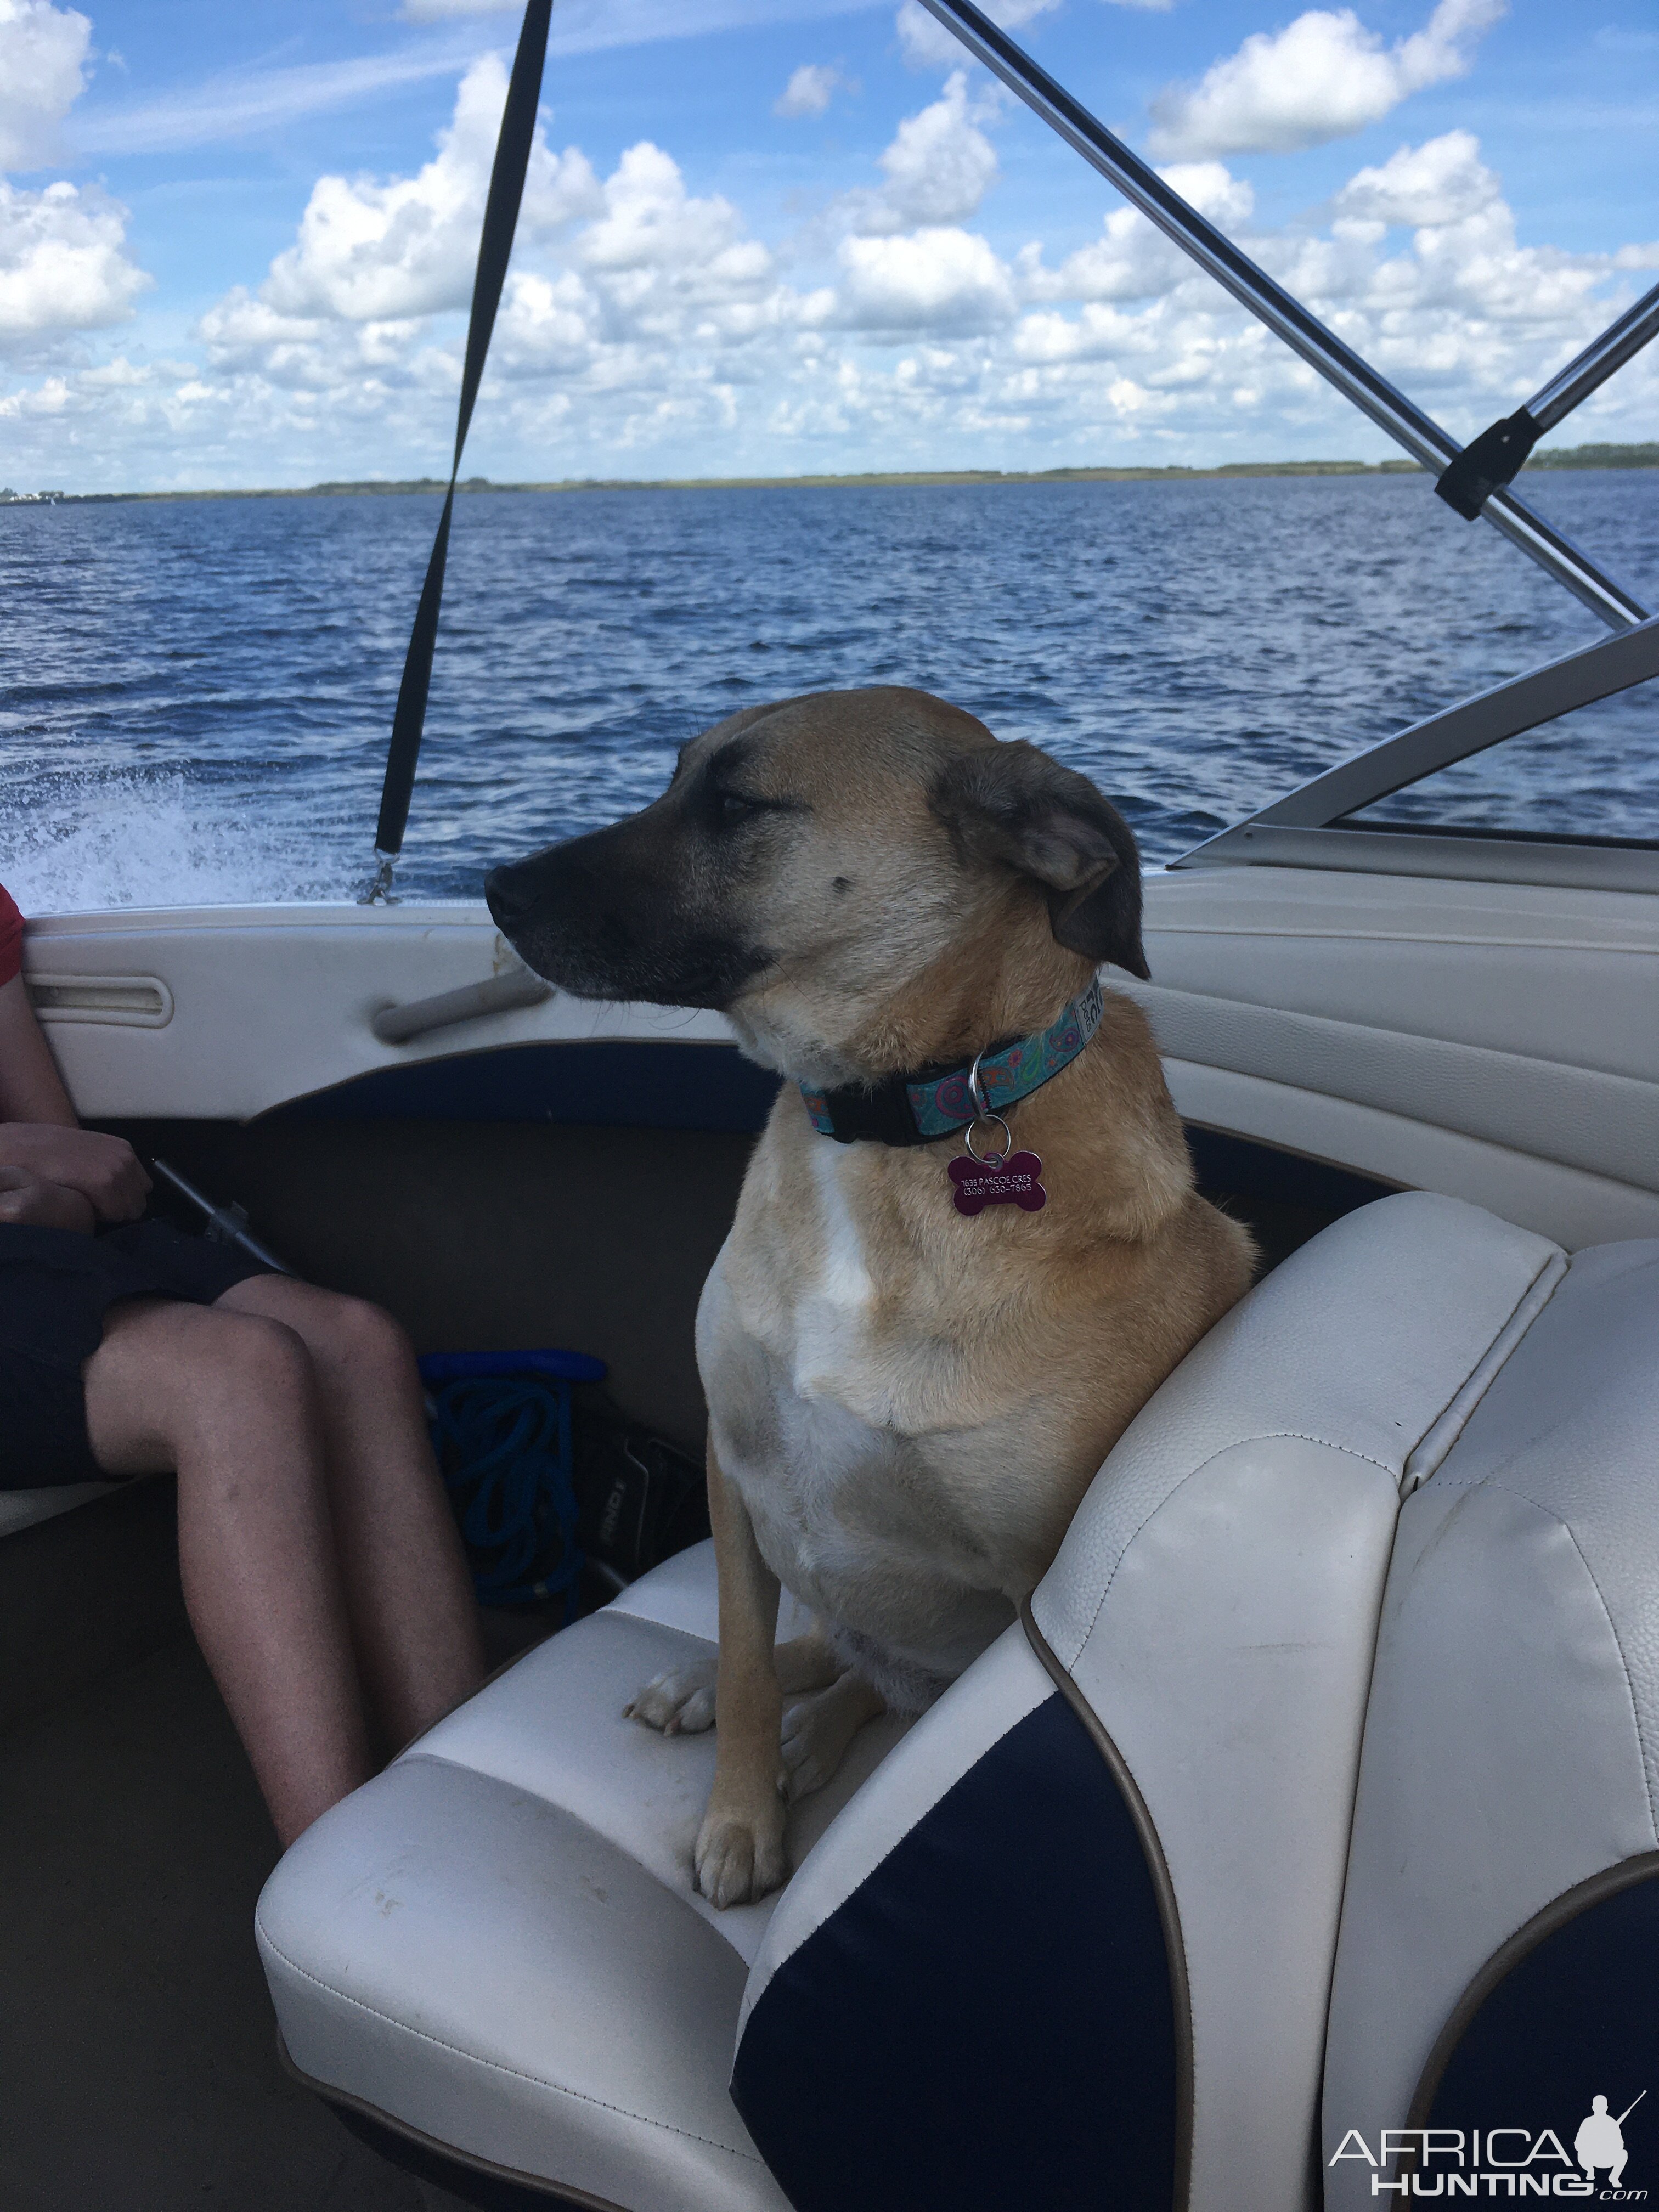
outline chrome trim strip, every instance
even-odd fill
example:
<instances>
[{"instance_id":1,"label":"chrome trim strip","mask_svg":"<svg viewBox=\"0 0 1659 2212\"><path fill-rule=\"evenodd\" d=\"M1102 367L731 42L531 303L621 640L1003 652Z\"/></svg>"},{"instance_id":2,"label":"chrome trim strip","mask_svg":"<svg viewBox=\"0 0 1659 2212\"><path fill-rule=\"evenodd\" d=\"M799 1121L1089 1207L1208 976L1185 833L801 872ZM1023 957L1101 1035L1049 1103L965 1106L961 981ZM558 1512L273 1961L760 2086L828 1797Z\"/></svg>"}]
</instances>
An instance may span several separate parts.
<instances>
[{"instance_id":1,"label":"chrome trim strip","mask_svg":"<svg viewBox=\"0 0 1659 2212\"><path fill-rule=\"evenodd\" d=\"M1459 881L1530 884L1557 887L1659 895L1659 848L1626 847L1553 840L1503 839L1343 827L1285 828L1246 823L1171 865L1181 869L1255 865Z\"/></svg>"},{"instance_id":2,"label":"chrome trim strip","mask_svg":"<svg viewBox=\"0 0 1659 2212\"><path fill-rule=\"evenodd\" d=\"M1443 708L1322 774L1247 818L1253 824L1323 828L1431 772L1659 675L1659 619L1652 618L1616 637L1600 640ZM1235 829L1195 849L1201 853L1237 834Z\"/></svg>"},{"instance_id":3,"label":"chrome trim strip","mask_svg":"<svg viewBox=\"0 0 1659 2212\"><path fill-rule=\"evenodd\" d=\"M1474 879L1554 882L1597 888L1659 890L1645 847L1590 840L1486 837L1359 823L1343 818L1433 772L1659 676L1659 617L1636 625L1444 708L1328 770L1171 863L1174 869L1273 860L1285 865L1358 868L1373 872L1429 874ZM1328 860L1309 858L1306 839L1352 836L1379 849L1370 858L1344 857L1335 846Z\"/></svg>"}]
</instances>

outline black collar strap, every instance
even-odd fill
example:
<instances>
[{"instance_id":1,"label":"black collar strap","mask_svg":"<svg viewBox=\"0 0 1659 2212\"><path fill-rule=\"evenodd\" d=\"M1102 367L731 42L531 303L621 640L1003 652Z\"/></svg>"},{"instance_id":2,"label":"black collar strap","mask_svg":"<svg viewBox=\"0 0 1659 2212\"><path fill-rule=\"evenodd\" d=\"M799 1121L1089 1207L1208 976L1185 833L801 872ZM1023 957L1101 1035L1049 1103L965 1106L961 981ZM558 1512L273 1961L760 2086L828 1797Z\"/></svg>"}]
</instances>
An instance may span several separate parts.
<instances>
[{"instance_id":1,"label":"black collar strap","mask_svg":"<svg viewBox=\"0 0 1659 2212\"><path fill-rule=\"evenodd\" d=\"M850 1085L826 1091L799 1085L813 1127L839 1142L872 1141L902 1148L938 1142L975 1120L975 1107L969 1091L970 1064L940 1064L913 1074L896 1074L872 1085ZM1000 1113L1042 1086L1079 1055L1097 1030L1103 1010L1102 988L1098 977L1046 1030L998 1045L980 1056L981 1089L988 1109Z\"/></svg>"}]
</instances>

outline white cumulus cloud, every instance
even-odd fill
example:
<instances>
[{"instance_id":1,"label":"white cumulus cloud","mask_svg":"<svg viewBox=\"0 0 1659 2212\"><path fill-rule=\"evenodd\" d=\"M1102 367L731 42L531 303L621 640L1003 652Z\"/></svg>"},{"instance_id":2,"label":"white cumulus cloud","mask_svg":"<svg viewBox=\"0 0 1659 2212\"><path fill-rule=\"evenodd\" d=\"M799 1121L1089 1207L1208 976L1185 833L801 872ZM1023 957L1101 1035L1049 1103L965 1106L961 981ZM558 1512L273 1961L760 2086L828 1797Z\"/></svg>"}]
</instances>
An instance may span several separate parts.
<instances>
[{"instance_id":1,"label":"white cumulus cloud","mask_svg":"<svg viewBox=\"0 0 1659 2212\"><path fill-rule=\"evenodd\" d=\"M58 149L58 127L84 87L84 68L93 27L88 17L76 10L56 8L49 0L0 0L0 171L24 171L46 165Z\"/></svg>"},{"instance_id":2,"label":"white cumulus cloud","mask_svg":"<svg viewBox=\"0 0 1659 2212\"><path fill-rule=\"evenodd\" d=\"M0 180L0 349L34 343L49 334L100 328L122 320L131 313L135 298L153 281L128 258L125 251L125 209L93 186L80 190L68 182L55 183L37 192L16 189Z\"/></svg>"},{"instance_id":3,"label":"white cumulus cloud","mask_svg":"<svg viewBox=\"0 0 1659 2212\"><path fill-rule=\"evenodd\" d=\"M803 473L824 469L1243 458L1376 450L1340 400L1132 209L1110 207L1092 240L1050 253L1039 236L1014 252L979 227L997 165L969 74L955 73L868 167L867 180L775 240L757 238L736 199L696 190L666 143L637 141L598 175L580 150L539 143L467 465L497 477ZM143 278L123 260L120 210L65 185L0 198L0 317L24 333L11 349L26 370L0 384L11 480L63 483L64 453L104 483L313 482L331 477L435 473L447 463L463 343L463 319L502 87L497 63L468 72L433 160L409 177L319 179L293 240L264 276L234 288L200 321L191 363L47 358L31 336L120 313ZM1476 138L1452 131L1356 169L1314 222L1264 225L1247 183L1214 156L1166 168L1170 180L1460 436L1510 410L1652 280L1659 245L1627 242L1589 253L1522 234ZM1659 362L1642 357L1586 407L1583 437L1645 436L1659 399ZM41 260L31 243L52 234L66 249ZM16 270L49 270L55 294Z\"/></svg>"},{"instance_id":4,"label":"white cumulus cloud","mask_svg":"<svg viewBox=\"0 0 1659 2212\"><path fill-rule=\"evenodd\" d=\"M1416 147L1403 144L1385 163L1359 170L1335 197L1334 210L1339 220L1379 222L1385 226L1444 226L1479 215L1502 199L1499 179L1481 161L1479 141L1470 133L1460 129Z\"/></svg>"},{"instance_id":5,"label":"white cumulus cloud","mask_svg":"<svg viewBox=\"0 0 1659 2212\"><path fill-rule=\"evenodd\" d=\"M839 254L844 278L835 319L853 326L881 331L959 331L988 327L1008 320L1014 308L1014 291L1009 271L984 239L955 228L929 228L905 236L850 238L843 242Z\"/></svg>"},{"instance_id":6,"label":"white cumulus cloud","mask_svg":"<svg viewBox=\"0 0 1659 2212\"><path fill-rule=\"evenodd\" d=\"M741 220L732 204L717 195L701 199L687 192L680 169L670 155L647 140L625 150L617 170L596 198L595 219L581 235L578 258L588 268L634 280L626 289L638 299L640 279L666 273L681 283L695 283L701 274L750 281L767 274L771 260L762 246L743 239Z\"/></svg>"},{"instance_id":7,"label":"white cumulus cloud","mask_svg":"<svg viewBox=\"0 0 1659 2212\"><path fill-rule=\"evenodd\" d=\"M127 210L97 187L55 181L37 191L20 188L0 179L0 353L38 360L71 332L100 329L125 319L151 279L129 258L125 247ZM39 168L56 153L59 125L83 88L91 27L87 16L43 0L0 0L0 171ZM39 388L57 391L59 379Z\"/></svg>"},{"instance_id":8,"label":"white cumulus cloud","mask_svg":"<svg viewBox=\"0 0 1659 2212\"><path fill-rule=\"evenodd\" d=\"M1253 151L1291 151L1351 135L1381 119L1412 94L1468 71L1475 42L1504 14L1505 0L1441 0L1424 28L1388 47L1350 9L1308 10L1279 32L1252 33L1237 52L1215 63L1197 83L1169 85L1152 101L1153 150L1160 155L1199 156Z\"/></svg>"},{"instance_id":9,"label":"white cumulus cloud","mask_svg":"<svg viewBox=\"0 0 1659 2212\"><path fill-rule=\"evenodd\" d=\"M957 70L949 77L939 99L902 123L878 161L886 180L881 209L871 226L890 230L958 222L975 213L999 167L995 150L977 125L982 112L969 100L965 72Z\"/></svg>"},{"instance_id":10,"label":"white cumulus cloud","mask_svg":"<svg viewBox=\"0 0 1659 2212\"><path fill-rule=\"evenodd\" d=\"M506 94L507 74L499 57L488 55L473 64L461 82L453 121L440 137L440 151L414 176L389 182L325 174L313 186L295 245L276 258L261 292L265 301L283 316L335 315L362 321L406 319L465 305L470 297L488 179ZM526 235L599 209L599 186L582 155L554 156L538 131L520 221Z\"/></svg>"},{"instance_id":11,"label":"white cumulus cloud","mask_svg":"<svg viewBox=\"0 0 1659 2212\"><path fill-rule=\"evenodd\" d=\"M1030 244L1018 257L1023 296L1029 300L1124 301L1159 296L1170 292L1190 270L1190 264L1177 248L1134 210L1120 205L1105 214L1100 239L1076 250L1054 270L1044 266L1040 244ZM1160 173L1194 208L1227 230L1236 232L1247 223L1254 210L1254 191L1246 181L1234 178L1221 162L1211 161L1167 167Z\"/></svg>"},{"instance_id":12,"label":"white cumulus cloud","mask_svg":"<svg viewBox=\"0 0 1659 2212\"><path fill-rule=\"evenodd\" d=\"M785 119L825 113L837 91L857 92L859 86L847 76L840 64L805 64L793 72L781 95L774 104L774 113Z\"/></svg>"},{"instance_id":13,"label":"white cumulus cloud","mask_svg":"<svg viewBox=\"0 0 1659 2212\"><path fill-rule=\"evenodd\" d=\"M605 423L607 441L623 449L649 444L692 422L735 420L734 387L758 374L746 362L753 349L806 328L819 312L780 283L770 255L726 198L691 193L676 161L648 140L629 146L602 181L578 149L553 153L538 135L479 425L509 426L532 454L566 434L573 420ZM435 158L411 178L318 180L294 245L278 255L261 287L236 286L203 317L197 331L209 360L199 396L185 388L168 396L218 421L263 425L269 439L308 441L315 474L361 472L364 450L355 425L377 424L375 454L419 456L385 466L438 465L461 365L459 319L434 325L466 303L505 79L492 59L468 71Z\"/></svg>"}]
</instances>

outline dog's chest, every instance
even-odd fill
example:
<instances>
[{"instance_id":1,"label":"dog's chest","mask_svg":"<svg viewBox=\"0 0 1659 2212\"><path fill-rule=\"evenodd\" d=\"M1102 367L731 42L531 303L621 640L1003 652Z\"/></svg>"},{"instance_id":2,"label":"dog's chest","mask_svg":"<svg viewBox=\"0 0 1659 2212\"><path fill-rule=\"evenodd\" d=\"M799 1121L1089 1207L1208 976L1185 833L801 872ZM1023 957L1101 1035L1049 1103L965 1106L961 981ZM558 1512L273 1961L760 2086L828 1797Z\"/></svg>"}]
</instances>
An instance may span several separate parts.
<instances>
[{"instance_id":1,"label":"dog's chest","mask_svg":"<svg viewBox=\"0 0 1659 2212\"><path fill-rule=\"evenodd\" d=\"M794 1395L804 1401L828 1401L849 1410L861 1410L876 1426L888 1426L893 1414L877 1370L890 1364L876 1358L873 1324L876 1290L866 1237L844 1182L848 1158L838 1147L820 1143L809 1152L819 1235L803 1256L787 1324L769 1348L787 1360Z\"/></svg>"},{"instance_id":2,"label":"dog's chest","mask_svg":"<svg viewBox=\"0 0 1659 2212\"><path fill-rule=\"evenodd\" d=\"M964 1650L982 1641L983 1593L1003 1586L1000 1520L1010 1454L999 1422L963 1424L960 1393L951 1390L952 1358L913 1274L896 1297L892 1260L862 1218L855 1177L867 1170L828 1143L807 1154L805 1205L790 1213L792 1233L739 1226L712 1272L699 1316L698 1352L722 1466L745 1500L762 1550L789 1588L831 1618L904 1644L959 1641L956 1613L966 1606Z\"/></svg>"},{"instance_id":3,"label":"dog's chest","mask_svg":"<svg viewBox=\"0 0 1659 2212\"><path fill-rule=\"evenodd\" d=\"M816 1139L798 1176L811 1207L794 1210L788 1231L732 1241L720 1260L727 1288L726 1323L761 1346L768 1356L769 1391L812 1462L826 1467L865 1457L879 1439L923 1435L939 1423L942 1345L939 1317L927 1273L909 1249L896 1249L892 1222L868 1202L867 1182L872 1164L863 1147L850 1150Z\"/></svg>"}]
</instances>

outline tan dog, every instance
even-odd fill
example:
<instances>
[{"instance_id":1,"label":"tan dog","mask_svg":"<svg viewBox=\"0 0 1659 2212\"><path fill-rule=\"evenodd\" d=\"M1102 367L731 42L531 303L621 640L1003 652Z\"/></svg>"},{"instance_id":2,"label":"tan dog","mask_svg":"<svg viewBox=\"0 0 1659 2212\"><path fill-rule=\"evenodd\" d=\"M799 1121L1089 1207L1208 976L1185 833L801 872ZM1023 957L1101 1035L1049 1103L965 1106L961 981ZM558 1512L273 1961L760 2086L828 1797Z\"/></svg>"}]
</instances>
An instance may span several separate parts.
<instances>
[{"instance_id":1,"label":"tan dog","mask_svg":"<svg viewBox=\"0 0 1659 2212\"><path fill-rule=\"evenodd\" d=\"M1015 1144L1040 1156L1047 1205L958 1213L946 1170L963 1140L839 1142L817 1130L801 1096L968 1065L983 1048L1045 1030L1109 961L1141 975L1139 866L1128 829L1087 780L925 693L884 689L805 696L742 712L688 744L667 793L637 816L492 874L488 888L495 918L531 966L576 994L721 1008L751 1056L785 1077L699 1309L696 1351L710 1413L707 1474L719 1570L719 1668L660 1677L629 1710L667 1731L719 1726L715 1783L695 1852L697 1886L720 1906L764 1894L785 1880L784 1803L827 1780L857 1729L884 1708L920 1711L1002 1631L1046 1570L1091 1479L1134 1413L1249 1280L1248 1236L1200 1198L1147 1024L1133 1003L1110 992L1087 1048L1008 1113ZM774 1649L781 1582L815 1613L815 1632Z\"/></svg>"}]
</instances>

